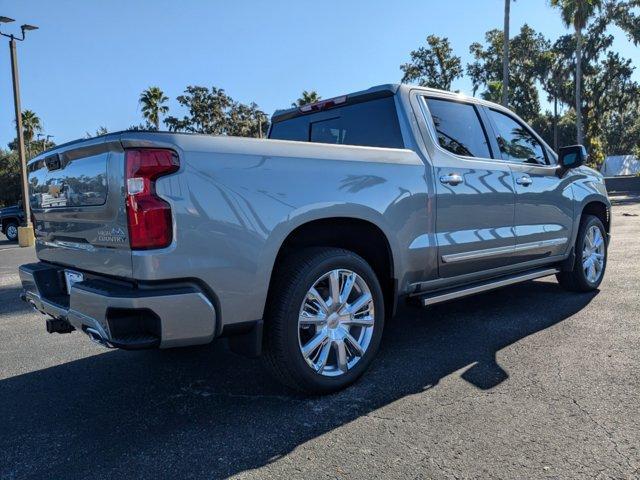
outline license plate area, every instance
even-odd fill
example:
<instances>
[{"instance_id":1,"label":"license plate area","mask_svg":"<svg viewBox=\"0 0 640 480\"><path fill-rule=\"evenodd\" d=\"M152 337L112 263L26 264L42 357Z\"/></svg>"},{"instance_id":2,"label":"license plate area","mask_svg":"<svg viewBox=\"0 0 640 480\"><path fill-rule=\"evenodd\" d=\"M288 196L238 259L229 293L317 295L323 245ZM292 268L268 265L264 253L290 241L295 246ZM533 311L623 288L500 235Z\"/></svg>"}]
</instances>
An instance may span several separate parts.
<instances>
[{"instance_id":1,"label":"license plate area","mask_svg":"<svg viewBox=\"0 0 640 480\"><path fill-rule=\"evenodd\" d=\"M85 279L82 273L69 270L64 270L65 285L67 294L70 294L71 288L75 283L81 282Z\"/></svg>"}]
</instances>

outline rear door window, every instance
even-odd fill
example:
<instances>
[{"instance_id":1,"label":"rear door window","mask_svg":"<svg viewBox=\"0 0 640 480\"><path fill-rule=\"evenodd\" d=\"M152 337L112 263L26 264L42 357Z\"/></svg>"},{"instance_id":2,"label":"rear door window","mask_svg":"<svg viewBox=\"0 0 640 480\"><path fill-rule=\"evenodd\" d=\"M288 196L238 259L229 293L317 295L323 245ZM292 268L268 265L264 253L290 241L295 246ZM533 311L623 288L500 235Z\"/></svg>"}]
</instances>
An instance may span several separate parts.
<instances>
[{"instance_id":1,"label":"rear door window","mask_svg":"<svg viewBox=\"0 0 640 480\"><path fill-rule=\"evenodd\" d=\"M445 149L455 154L470 157L491 158L491 152L486 134L477 111L473 105L454 101L431 98L425 98L434 124L439 145Z\"/></svg>"},{"instance_id":2,"label":"rear door window","mask_svg":"<svg viewBox=\"0 0 640 480\"><path fill-rule=\"evenodd\" d=\"M548 161L543 146L525 126L511 117L505 114L492 109L488 109L489 115L493 121L496 132L496 138L502 159L510 161L547 165Z\"/></svg>"},{"instance_id":3,"label":"rear door window","mask_svg":"<svg viewBox=\"0 0 640 480\"><path fill-rule=\"evenodd\" d=\"M331 109L326 111L303 115L273 123L269 138L275 139L364 146L395 148L405 148L401 133L393 96L376 99Z\"/></svg>"}]
</instances>

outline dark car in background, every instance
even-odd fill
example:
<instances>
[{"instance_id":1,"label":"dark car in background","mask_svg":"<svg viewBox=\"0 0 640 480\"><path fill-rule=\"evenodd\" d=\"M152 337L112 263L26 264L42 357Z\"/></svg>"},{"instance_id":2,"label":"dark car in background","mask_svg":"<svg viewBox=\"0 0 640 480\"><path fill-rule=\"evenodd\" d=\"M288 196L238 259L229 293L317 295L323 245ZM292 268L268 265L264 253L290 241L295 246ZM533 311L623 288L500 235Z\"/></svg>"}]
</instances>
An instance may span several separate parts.
<instances>
[{"instance_id":1,"label":"dark car in background","mask_svg":"<svg viewBox=\"0 0 640 480\"><path fill-rule=\"evenodd\" d=\"M22 222L24 218L24 212L20 205L7 206L9 207L0 208L0 229L9 241L16 241L18 237L18 227Z\"/></svg>"}]
</instances>

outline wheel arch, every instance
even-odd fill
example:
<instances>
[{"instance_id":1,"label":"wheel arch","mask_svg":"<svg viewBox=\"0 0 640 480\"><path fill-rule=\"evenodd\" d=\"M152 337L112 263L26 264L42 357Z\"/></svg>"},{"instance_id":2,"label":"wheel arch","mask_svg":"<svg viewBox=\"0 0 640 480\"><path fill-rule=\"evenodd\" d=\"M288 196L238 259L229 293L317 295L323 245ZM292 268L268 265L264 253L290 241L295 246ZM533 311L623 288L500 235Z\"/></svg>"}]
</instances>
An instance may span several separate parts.
<instances>
[{"instance_id":1,"label":"wheel arch","mask_svg":"<svg viewBox=\"0 0 640 480\"><path fill-rule=\"evenodd\" d=\"M342 248L352 251L367 261L376 274L383 290L386 311L388 317L394 314L397 301L397 282L396 277L397 267L394 262L393 248L388 236L381 227L372 221L353 217L342 217L338 216L313 219L298 225L288 233L281 243L274 260L269 282L269 291L283 259L290 253L300 248L313 247L329 247Z\"/></svg>"},{"instance_id":2,"label":"wheel arch","mask_svg":"<svg viewBox=\"0 0 640 480\"><path fill-rule=\"evenodd\" d=\"M605 227L607 234L610 233L611 221L611 217L610 206L601 200L592 200L585 203L582 208L580 218L584 217L586 215L593 215L599 218L602 222Z\"/></svg>"}]
</instances>

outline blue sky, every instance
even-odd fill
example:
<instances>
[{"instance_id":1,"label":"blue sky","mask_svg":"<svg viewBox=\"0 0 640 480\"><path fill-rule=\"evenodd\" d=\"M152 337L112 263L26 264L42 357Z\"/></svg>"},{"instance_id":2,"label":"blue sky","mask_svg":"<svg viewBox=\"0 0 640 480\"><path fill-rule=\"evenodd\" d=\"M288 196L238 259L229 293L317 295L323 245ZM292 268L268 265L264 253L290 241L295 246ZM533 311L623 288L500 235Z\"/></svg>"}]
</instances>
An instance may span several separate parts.
<instances>
[{"instance_id":1,"label":"blue sky","mask_svg":"<svg viewBox=\"0 0 640 480\"><path fill-rule=\"evenodd\" d=\"M303 89L315 89L325 98L401 79L399 65L407 61L411 50L423 44L428 33L448 37L465 64L470 60L468 48L473 41L482 41L486 30L502 27L503 0L454 1L410 0L383 1L367 0L273 0L269 1L159 0L0 0L0 15L16 18L15 26L28 22L39 26L41 30L30 32L26 42L19 44L19 54L23 109L32 109L41 117L45 130L59 143L83 136L103 125L112 131L142 122L137 101L140 91L153 84L161 87L170 98L171 113L180 113L174 99L189 84L223 87L232 98L245 102L255 101L267 113L289 105ZM519 0L512 5L512 33L526 22L553 40L565 32L558 15L545 0ZM9 54L7 44L0 45L0 146L14 138ZM616 49L640 67L640 52L616 29ZM465 78L453 86L471 94L471 83ZM5 25L1 31L15 31L16 27Z\"/></svg>"}]
</instances>

